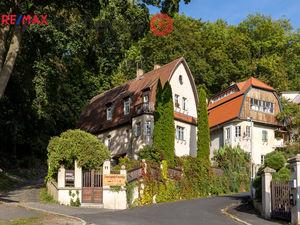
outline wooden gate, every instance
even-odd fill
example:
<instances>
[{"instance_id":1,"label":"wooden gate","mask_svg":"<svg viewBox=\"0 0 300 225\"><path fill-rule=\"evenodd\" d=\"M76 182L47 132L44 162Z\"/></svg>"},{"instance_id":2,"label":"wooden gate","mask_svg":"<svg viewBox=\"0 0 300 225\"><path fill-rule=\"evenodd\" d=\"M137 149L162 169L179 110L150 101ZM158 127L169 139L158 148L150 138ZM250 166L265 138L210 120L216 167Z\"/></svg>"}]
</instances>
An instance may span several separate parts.
<instances>
[{"instance_id":1,"label":"wooden gate","mask_svg":"<svg viewBox=\"0 0 300 225\"><path fill-rule=\"evenodd\" d=\"M271 184L271 189L272 209L272 217L275 218L282 219L290 221L291 219L291 209L289 197L290 193L289 186L288 182L284 182L272 181Z\"/></svg>"},{"instance_id":2,"label":"wooden gate","mask_svg":"<svg viewBox=\"0 0 300 225\"><path fill-rule=\"evenodd\" d=\"M82 198L82 202L85 203L98 203L102 204L103 202L103 191L102 178L102 174L99 172L94 171L96 170L93 170L89 171L84 171L83 174L83 179Z\"/></svg>"}]
</instances>

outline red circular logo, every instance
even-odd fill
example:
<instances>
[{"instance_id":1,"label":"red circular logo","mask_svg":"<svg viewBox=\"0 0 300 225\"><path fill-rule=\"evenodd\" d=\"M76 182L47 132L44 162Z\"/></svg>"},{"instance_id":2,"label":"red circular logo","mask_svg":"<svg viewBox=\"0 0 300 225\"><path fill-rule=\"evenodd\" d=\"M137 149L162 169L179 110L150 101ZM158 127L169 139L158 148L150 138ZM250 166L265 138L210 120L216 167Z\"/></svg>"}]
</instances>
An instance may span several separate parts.
<instances>
[{"instance_id":1,"label":"red circular logo","mask_svg":"<svg viewBox=\"0 0 300 225\"><path fill-rule=\"evenodd\" d=\"M152 32L155 36L165 36L169 34L173 31L173 19L169 16L167 14L163 14L159 13L160 14L155 14L152 18L150 22L150 28Z\"/></svg>"}]
</instances>

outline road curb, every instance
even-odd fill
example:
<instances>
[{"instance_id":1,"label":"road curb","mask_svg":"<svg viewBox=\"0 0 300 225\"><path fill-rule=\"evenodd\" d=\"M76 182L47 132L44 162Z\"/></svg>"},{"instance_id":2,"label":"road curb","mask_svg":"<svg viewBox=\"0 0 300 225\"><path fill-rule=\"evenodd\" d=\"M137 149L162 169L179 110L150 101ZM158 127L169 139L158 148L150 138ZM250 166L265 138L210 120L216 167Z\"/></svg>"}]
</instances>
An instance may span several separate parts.
<instances>
[{"instance_id":1,"label":"road curb","mask_svg":"<svg viewBox=\"0 0 300 225\"><path fill-rule=\"evenodd\" d=\"M253 225L243 220L232 214L228 212L228 209L234 206L237 206L241 204L242 203L234 203L222 209L221 210L222 213L236 221L246 225Z\"/></svg>"},{"instance_id":2,"label":"road curb","mask_svg":"<svg viewBox=\"0 0 300 225\"><path fill-rule=\"evenodd\" d=\"M4 204L14 205L16 206L23 207L23 208L37 211L44 212L44 213L56 215L69 218L78 220L80 221L82 225L93 225L89 223L88 223L84 220L78 217L68 215L55 212L34 207L25 205L20 203L13 203L1 202Z\"/></svg>"}]
</instances>

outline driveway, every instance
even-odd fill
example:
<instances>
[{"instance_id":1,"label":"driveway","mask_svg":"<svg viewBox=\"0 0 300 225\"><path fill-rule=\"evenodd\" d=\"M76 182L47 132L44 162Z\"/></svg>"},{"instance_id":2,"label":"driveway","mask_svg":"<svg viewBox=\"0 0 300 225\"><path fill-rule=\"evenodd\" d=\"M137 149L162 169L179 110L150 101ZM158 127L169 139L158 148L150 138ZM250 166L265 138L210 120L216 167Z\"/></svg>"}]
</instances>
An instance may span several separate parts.
<instances>
[{"instance_id":1,"label":"driveway","mask_svg":"<svg viewBox=\"0 0 300 225\"><path fill-rule=\"evenodd\" d=\"M220 225L233 225L240 224L222 213L220 210L231 204L237 203L249 196L247 194L232 196L216 197L170 203L166 203L149 206L135 208L121 211L100 213L95 214L75 215L91 223L102 225L199 225L203 224Z\"/></svg>"}]
</instances>

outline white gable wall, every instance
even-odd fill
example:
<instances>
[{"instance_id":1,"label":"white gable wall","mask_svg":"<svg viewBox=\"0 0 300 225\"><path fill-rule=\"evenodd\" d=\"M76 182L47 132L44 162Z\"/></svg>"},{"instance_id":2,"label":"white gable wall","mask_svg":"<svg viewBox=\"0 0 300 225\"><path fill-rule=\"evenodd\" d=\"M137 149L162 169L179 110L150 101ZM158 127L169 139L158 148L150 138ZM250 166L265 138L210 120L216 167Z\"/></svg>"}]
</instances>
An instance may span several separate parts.
<instances>
[{"instance_id":1,"label":"white gable wall","mask_svg":"<svg viewBox=\"0 0 300 225\"><path fill-rule=\"evenodd\" d=\"M196 97L194 94L192 84L188 76L188 74L183 64L181 63L174 72L171 78L170 83L172 90L174 105L174 111L190 116L197 118L197 114ZM197 149L196 144L196 139L197 135L196 126L191 124L175 120L175 130L177 126L184 127L184 140L179 140L175 138L175 156L182 156L187 155L196 156ZM180 108L175 108L175 94L179 95L179 102ZM187 98L186 102L187 110L183 110L182 98ZM182 77L182 82L181 84L179 78L180 74Z\"/></svg>"},{"instance_id":2,"label":"white gable wall","mask_svg":"<svg viewBox=\"0 0 300 225\"><path fill-rule=\"evenodd\" d=\"M173 97L173 101L175 101L175 94L179 95L179 99L180 109L175 111L186 114L193 117L197 118L197 110L196 101L191 83L186 70L182 63L181 63L174 72L172 78L171 76L170 84L172 89ZM187 99L187 110L184 111L182 108L182 97L188 98ZM181 84L180 85L179 78L181 74L183 83ZM175 109L175 104L174 107Z\"/></svg>"}]
</instances>

